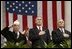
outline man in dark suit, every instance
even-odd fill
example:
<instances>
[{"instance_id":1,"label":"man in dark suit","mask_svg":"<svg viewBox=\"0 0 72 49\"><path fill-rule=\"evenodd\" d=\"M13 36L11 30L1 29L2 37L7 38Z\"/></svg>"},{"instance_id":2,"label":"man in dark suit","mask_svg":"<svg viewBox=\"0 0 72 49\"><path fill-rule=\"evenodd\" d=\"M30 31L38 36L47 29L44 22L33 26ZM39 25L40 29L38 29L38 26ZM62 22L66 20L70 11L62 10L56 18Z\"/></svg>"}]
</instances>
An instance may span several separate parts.
<instances>
[{"instance_id":1,"label":"man in dark suit","mask_svg":"<svg viewBox=\"0 0 72 49\"><path fill-rule=\"evenodd\" d=\"M43 28L42 23L42 17L37 17L35 23L36 23L36 27L29 30L29 39L32 43L32 48L44 48L45 45L49 43L50 39L50 37L49 30L47 28Z\"/></svg>"},{"instance_id":2,"label":"man in dark suit","mask_svg":"<svg viewBox=\"0 0 72 49\"><path fill-rule=\"evenodd\" d=\"M64 28L64 22L61 18L61 20L59 20L57 24L58 24L58 29L57 30L53 30L52 33L52 38L54 43L58 45L66 39L67 39L67 40L71 38L71 33Z\"/></svg>"},{"instance_id":3,"label":"man in dark suit","mask_svg":"<svg viewBox=\"0 0 72 49\"><path fill-rule=\"evenodd\" d=\"M20 33L19 29L19 25L20 25L18 20L14 21L13 25L6 27L1 31L1 34L8 40L6 41L17 43L21 42L26 43L26 39L25 36ZM8 29L12 28L13 27L13 32Z\"/></svg>"}]
</instances>

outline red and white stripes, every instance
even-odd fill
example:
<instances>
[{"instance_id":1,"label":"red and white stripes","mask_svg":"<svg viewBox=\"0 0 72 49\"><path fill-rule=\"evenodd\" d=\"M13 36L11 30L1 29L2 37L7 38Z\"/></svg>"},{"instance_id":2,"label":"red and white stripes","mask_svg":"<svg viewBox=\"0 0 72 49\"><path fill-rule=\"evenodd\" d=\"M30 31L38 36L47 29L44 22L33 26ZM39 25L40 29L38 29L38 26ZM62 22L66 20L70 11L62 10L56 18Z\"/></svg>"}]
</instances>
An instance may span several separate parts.
<instances>
[{"instance_id":1,"label":"red and white stripes","mask_svg":"<svg viewBox=\"0 0 72 49\"><path fill-rule=\"evenodd\" d=\"M64 7L64 1L37 1L37 16L27 15L27 16L22 15L14 13L10 13L6 12L6 26L13 24L13 21L17 19L20 21L20 29L21 33L26 27L32 28L35 27L35 18L38 16L41 16L43 19L43 26L48 28L50 31L51 33L52 30L57 28L57 20L62 19L64 19L64 12L65 14Z\"/></svg>"}]
</instances>

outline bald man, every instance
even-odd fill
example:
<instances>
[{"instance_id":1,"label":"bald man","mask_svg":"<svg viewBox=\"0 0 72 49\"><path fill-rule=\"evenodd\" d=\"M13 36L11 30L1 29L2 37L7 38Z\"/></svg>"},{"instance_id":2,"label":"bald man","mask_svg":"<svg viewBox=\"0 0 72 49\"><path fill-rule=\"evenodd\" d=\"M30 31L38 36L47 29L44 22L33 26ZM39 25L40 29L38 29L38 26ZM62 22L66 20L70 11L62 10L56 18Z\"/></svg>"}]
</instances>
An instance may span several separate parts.
<instances>
[{"instance_id":1,"label":"bald man","mask_svg":"<svg viewBox=\"0 0 72 49\"><path fill-rule=\"evenodd\" d=\"M67 40L71 38L71 33L65 29L64 22L62 19L60 21L59 19L57 23L58 27L57 30L53 30L52 33L52 38L54 43L59 45L60 43L64 41L64 39L68 39Z\"/></svg>"},{"instance_id":2,"label":"bald man","mask_svg":"<svg viewBox=\"0 0 72 49\"><path fill-rule=\"evenodd\" d=\"M6 27L1 31L1 34L8 40L6 41L17 43L23 41L25 44L26 42L26 40L25 36L21 34L19 30L20 26L20 24L18 20L17 20L15 21L14 21L13 25ZM13 28L13 32L8 29ZM24 41L25 41L25 42L24 42Z\"/></svg>"},{"instance_id":3,"label":"bald man","mask_svg":"<svg viewBox=\"0 0 72 49\"><path fill-rule=\"evenodd\" d=\"M29 34L29 38L32 43L32 48L44 48L45 45L49 43L50 37L49 30L45 27L43 27L42 18L43 17L37 17L35 21L36 25L36 27L31 29L30 28Z\"/></svg>"}]
</instances>

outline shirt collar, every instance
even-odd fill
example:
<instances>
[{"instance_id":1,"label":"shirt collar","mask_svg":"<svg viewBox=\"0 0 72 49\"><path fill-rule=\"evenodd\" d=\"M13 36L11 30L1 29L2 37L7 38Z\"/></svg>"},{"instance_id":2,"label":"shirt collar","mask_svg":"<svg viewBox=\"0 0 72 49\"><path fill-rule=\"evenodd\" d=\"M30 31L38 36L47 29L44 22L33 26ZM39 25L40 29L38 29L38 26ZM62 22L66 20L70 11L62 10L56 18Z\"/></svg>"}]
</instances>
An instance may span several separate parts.
<instances>
[{"instance_id":1,"label":"shirt collar","mask_svg":"<svg viewBox=\"0 0 72 49\"><path fill-rule=\"evenodd\" d=\"M42 32L42 26L39 26L37 26L38 30L39 28L40 27L40 28Z\"/></svg>"}]
</instances>

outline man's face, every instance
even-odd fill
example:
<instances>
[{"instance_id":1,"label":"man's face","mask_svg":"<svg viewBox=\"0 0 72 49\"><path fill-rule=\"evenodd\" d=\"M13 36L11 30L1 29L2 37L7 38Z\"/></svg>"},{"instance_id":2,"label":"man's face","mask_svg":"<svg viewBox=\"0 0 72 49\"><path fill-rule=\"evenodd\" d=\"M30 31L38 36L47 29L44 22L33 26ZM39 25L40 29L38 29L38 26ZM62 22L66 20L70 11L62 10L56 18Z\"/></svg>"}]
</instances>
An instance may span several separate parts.
<instances>
[{"instance_id":1,"label":"man's face","mask_svg":"<svg viewBox=\"0 0 72 49\"><path fill-rule=\"evenodd\" d=\"M15 32L19 31L19 25L14 24L13 27L13 31L15 31Z\"/></svg>"},{"instance_id":2,"label":"man's face","mask_svg":"<svg viewBox=\"0 0 72 49\"><path fill-rule=\"evenodd\" d=\"M58 21L58 27L62 28L63 26L64 28L64 22L65 21L62 20Z\"/></svg>"},{"instance_id":3,"label":"man's face","mask_svg":"<svg viewBox=\"0 0 72 49\"><path fill-rule=\"evenodd\" d=\"M42 18L41 17L37 17L36 20L36 24L40 26L41 24L42 26Z\"/></svg>"}]
</instances>

